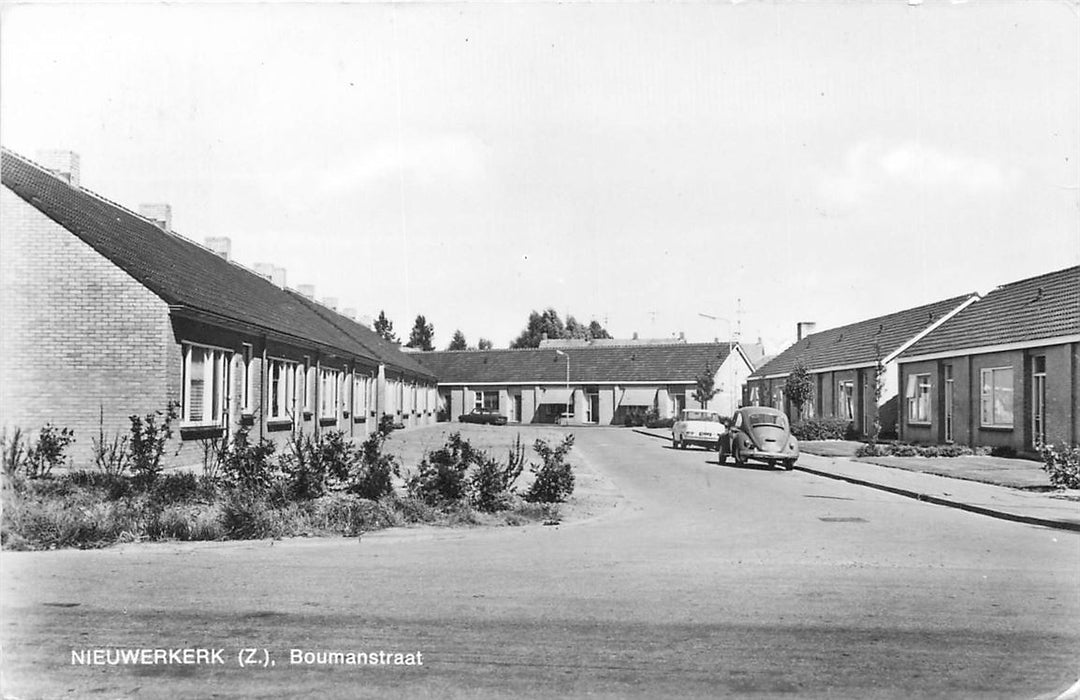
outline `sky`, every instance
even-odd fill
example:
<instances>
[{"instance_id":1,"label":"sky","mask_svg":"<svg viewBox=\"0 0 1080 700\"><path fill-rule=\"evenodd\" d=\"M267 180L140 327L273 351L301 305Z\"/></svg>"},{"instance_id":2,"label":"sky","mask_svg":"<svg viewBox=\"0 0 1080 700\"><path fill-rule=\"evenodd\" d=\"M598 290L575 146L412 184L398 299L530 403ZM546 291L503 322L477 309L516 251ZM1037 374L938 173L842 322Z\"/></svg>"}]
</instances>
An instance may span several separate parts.
<instances>
[{"instance_id":1,"label":"sky","mask_svg":"<svg viewBox=\"0 0 1080 700\"><path fill-rule=\"evenodd\" d=\"M820 330L1080 264L1080 5L1071 1L919 2L455 3L15 3L0 1L0 143L31 159L39 149L67 148L80 154L82 186L134 210L145 201L171 204L174 230L190 239L230 236L233 259L247 266L266 261L286 268L288 285L314 284L317 298L331 297L371 318L384 310L404 338L419 313L433 324L440 349L459 328L473 345L483 336L503 348L524 328L530 311L552 307L583 322L598 320L616 337L762 340L771 354L794 342L797 321L814 321Z\"/></svg>"}]
</instances>

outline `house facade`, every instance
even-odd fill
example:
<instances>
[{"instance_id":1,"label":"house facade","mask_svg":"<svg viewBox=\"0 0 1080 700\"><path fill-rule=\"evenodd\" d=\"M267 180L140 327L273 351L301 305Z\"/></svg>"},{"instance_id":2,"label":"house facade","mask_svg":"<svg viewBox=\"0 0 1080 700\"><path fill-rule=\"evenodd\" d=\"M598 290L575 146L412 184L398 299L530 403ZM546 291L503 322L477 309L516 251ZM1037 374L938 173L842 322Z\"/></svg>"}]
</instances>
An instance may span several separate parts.
<instances>
[{"instance_id":1,"label":"house facade","mask_svg":"<svg viewBox=\"0 0 1080 700\"><path fill-rule=\"evenodd\" d=\"M896 435L898 428L898 358L903 352L974 302L978 295L968 294L820 332L804 333L801 323L797 342L756 370L748 380L745 401L748 405L766 405L784 410L792 421L815 417L832 417L850 421L854 433L865 436L872 435L876 419L880 421L882 436ZM786 380L799 363L809 372L813 387L813 397L797 412L785 392Z\"/></svg>"},{"instance_id":2,"label":"house facade","mask_svg":"<svg viewBox=\"0 0 1080 700\"><path fill-rule=\"evenodd\" d=\"M664 345L599 346L505 350L429 352L413 356L439 377L439 390L451 421L479 406L495 410L516 423L554 423L561 420L577 424L620 425L651 412L662 418L674 416L681 408L699 406L693 397L699 375L711 373L717 394L707 403L709 408L730 416L739 405L743 385L753 368L737 344L719 343L680 343Z\"/></svg>"},{"instance_id":3,"label":"house facade","mask_svg":"<svg viewBox=\"0 0 1080 700\"><path fill-rule=\"evenodd\" d=\"M975 446L1010 447L1020 453L1033 452L1039 443L1080 444L1080 267L1073 267L997 287L902 353L898 360L900 368L900 434L903 439L919 443L954 443Z\"/></svg>"},{"instance_id":4,"label":"house facade","mask_svg":"<svg viewBox=\"0 0 1080 700\"><path fill-rule=\"evenodd\" d=\"M201 461L203 440L226 436L242 426L281 445L296 434L338 430L358 439L368 435L384 414L405 427L435 422L437 395L434 375L364 326L169 230L167 221L143 217L80 187L76 167L47 169L4 148L0 168L0 315L3 319L0 346L0 426L33 431L47 423L75 430L76 441L69 453L77 465L93 466L94 440L129 430L129 417L177 407L175 438L165 451L171 464L193 464Z\"/></svg>"}]
</instances>

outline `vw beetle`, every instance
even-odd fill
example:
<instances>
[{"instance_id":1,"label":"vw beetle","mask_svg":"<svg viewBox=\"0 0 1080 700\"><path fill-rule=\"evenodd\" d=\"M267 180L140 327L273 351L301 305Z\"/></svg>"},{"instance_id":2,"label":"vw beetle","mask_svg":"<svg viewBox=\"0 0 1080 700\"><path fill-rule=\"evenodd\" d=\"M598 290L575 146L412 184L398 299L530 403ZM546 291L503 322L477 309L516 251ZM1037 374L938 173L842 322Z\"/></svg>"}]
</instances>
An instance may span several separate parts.
<instances>
[{"instance_id":1,"label":"vw beetle","mask_svg":"<svg viewBox=\"0 0 1080 700\"><path fill-rule=\"evenodd\" d=\"M797 439L791 434L788 418L783 412L769 407L752 406L739 408L732 418L730 428L720 441L720 464L725 463L729 455L737 465L744 465L751 459L764 462L772 466L781 465L786 469L791 469L799 457L799 448Z\"/></svg>"}]
</instances>

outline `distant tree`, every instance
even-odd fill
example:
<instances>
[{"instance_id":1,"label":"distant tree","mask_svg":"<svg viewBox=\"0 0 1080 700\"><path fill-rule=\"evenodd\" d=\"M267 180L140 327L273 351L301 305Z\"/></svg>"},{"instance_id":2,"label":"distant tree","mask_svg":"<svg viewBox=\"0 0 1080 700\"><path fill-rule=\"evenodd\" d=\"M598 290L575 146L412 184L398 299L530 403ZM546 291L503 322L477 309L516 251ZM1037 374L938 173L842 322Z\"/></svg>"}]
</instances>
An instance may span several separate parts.
<instances>
[{"instance_id":1,"label":"distant tree","mask_svg":"<svg viewBox=\"0 0 1080 700\"><path fill-rule=\"evenodd\" d=\"M452 351L455 350L466 350L468 346L465 336L460 329L455 329L452 339L447 349Z\"/></svg>"},{"instance_id":2,"label":"distant tree","mask_svg":"<svg viewBox=\"0 0 1080 700\"><path fill-rule=\"evenodd\" d=\"M612 337L608 331L596 320L592 320L588 327L588 337L591 339L611 339Z\"/></svg>"},{"instance_id":3,"label":"distant tree","mask_svg":"<svg viewBox=\"0 0 1080 700\"><path fill-rule=\"evenodd\" d=\"M710 362L706 362L704 369L695 379L695 387L693 393L693 397L699 404L702 409L706 408L708 403L719 391L715 386L715 377L716 371L712 366Z\"/></svg>"},{"instance_id":4,"label":"distant tree","mask_svg":"<svg viewBox=\"0 0 1080 700\"><path fill-rule=\"evenodd\" d=\"M791 373L787 376L784 387L784 393L793 408L797 418L801 417L804 405L813 400L814 381L800 357L794 363Z\"/></svg>"},{"instance_id":5,"label":"distant tree","mask_svg":"<svg viewBox=\"0 0 1080 700\"><path fill-rule=\"evenodd\" d=\"M491 340L484 338L480 338L478 342L478 350L489 350L493 348L493 344Z\"/></svg>"},{"instance_id":6,"label":"distant tree","mask_svg":"<svg viewBox=\"0 0 1080 700\"><path fill-rule=\"evenodd\" d=\"M393 331L393 324L386 316L384 310L380 310L379 315L374 324L374 329L377 334L384 339L390 342L397 342L397 338Z\"/></svg>"},{"instance_id":7,"label":"distant tree","mask_svg":"<svg viewBox=\"0 0 1080 700\"><path fill-rule=\"evenodd\" d=\"M566 320L565 333L567 338L588 340L588 326L582 325L573 315L568 315Z\"/></svg>"},{"instance_id":8,"label":"distant tree","mask_svg":"<svg viewBox=\"0 0 1080 700\"><path fill-rule=\"evenodd\" d=\"M432 342L434 331L433 324L427 322L423 315L418 315L415 320L414 325L411 331L409 340L405 346L411 348L417 348L426 351L430 351L434 349Z\"/></svg>"}]
</instances>

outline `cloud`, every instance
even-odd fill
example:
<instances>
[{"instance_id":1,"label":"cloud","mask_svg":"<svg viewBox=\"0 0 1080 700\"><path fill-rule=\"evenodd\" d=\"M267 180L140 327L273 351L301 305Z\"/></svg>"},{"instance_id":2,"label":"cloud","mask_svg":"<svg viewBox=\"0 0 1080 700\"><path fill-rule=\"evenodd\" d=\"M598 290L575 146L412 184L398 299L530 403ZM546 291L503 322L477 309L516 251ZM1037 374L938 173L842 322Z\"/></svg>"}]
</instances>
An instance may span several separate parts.
<instances>
[{"instance_id":1,"label":"cloud","mask_svg":"<svg viewBox=\"0 0 1080 700\"><path fill-rule=\"evenodd\" d=\"M406 136L401 139L383 139L373 143L348 160L323 172L319 180L319 189L326 195L339 195L379 183L397 183L402 175L409 181L425 185L466 185L474 183L486 175L486 159L483 143L469 135L437 135Z\"/></svg>"},{"instance_id":2,"label":"cloud","mask_svg":"<svg viewBox=\"0 0 1080 700\"><path fill-rule=\"evenodd\" d=\"M908 142L887 146L879 143L863 141L857 144L848 152L843 166L836 172L824 174L819 183L819 193L832 203L853 204L877 193L900 185L975 195L1001 193L1014 187L1019 178L1018 171L1005 169L991 160L954 153L950 153L915 142Z\"/></svg>"}]
</instances>

